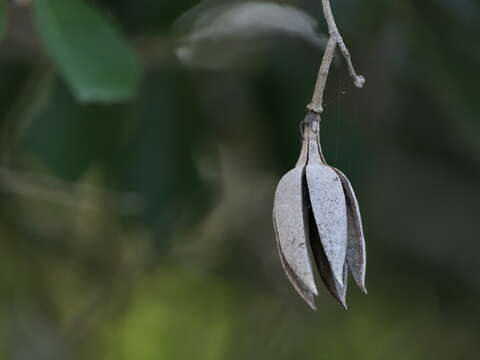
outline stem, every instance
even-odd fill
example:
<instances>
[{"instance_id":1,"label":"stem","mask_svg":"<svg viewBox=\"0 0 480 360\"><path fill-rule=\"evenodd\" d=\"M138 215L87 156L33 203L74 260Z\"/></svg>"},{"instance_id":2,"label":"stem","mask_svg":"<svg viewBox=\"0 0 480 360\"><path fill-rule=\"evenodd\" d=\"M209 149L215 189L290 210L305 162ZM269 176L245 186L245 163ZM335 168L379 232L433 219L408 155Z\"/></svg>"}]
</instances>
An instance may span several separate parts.
<instances>
[{"instance_id":1,"label":"stem","mask_svg":"<svg viewBox=\"0 0 480 360\"><path fill-rule=\"evenodd\" d=\"M350 53L343 40L339 32L332 13L330 2L330 0L322 0L323 13L326 20L330 37L324 54L318 75L311 103L306 107L311 111L319 114L323 112L323 96L331 64L332 63L337 45L346 61L349 73L353 80L356 87L361 88L365 83L365 78L362 76L357 74L352 63Z\"/></svg>"},{"instance_id":2,"label":"stem","mask_svg":"<svg viewBox=\"0 0 480 360\"><path fill-rule=\"evenodd\" d=\"M317 80L311 102L307 107L311 111L317 113L323 113L323 96L327 79L328 78L329 70L335 54L336 43L334 39L330 37L327 44L326 48L320 67L318 74Z\"/></svg>"}]
</instances>

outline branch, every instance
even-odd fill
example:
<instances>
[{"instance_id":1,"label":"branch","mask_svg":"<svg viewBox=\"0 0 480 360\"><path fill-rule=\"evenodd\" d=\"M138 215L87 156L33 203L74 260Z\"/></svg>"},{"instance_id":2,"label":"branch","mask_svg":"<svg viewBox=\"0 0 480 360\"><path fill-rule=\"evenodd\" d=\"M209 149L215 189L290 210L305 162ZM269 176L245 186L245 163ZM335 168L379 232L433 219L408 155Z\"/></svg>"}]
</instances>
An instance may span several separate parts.
<instances>
[{"instance_id":1,"label":"branch","mask_svg":"<svg viewBox=\"0 0 480 360\"><path fill-rule=\"evenodd\" d=\"M323 96L330 67L334 57L336 47L338 46L347 63L349 74L353 79L355 86L359 88L363 87L365 83L365 78L362 76L357 74L352 63L350 53L343 40L339 32L332 13L330 2L330 0L322 0L323 11L327 24L330 37L324 54L318 75L311 103L306 107L311 111L319 114L323 112Z\"/></svg>"}]
</instances>

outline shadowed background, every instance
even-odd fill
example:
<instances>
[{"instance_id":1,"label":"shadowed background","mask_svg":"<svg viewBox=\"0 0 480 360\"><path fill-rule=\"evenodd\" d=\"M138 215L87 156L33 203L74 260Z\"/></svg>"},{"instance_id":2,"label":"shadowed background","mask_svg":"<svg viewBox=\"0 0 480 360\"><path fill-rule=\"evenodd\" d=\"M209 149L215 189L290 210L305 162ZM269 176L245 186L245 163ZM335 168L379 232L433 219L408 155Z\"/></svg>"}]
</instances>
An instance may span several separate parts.
<instances>
[{"instance_id":1,"label":"shadowed background","mask_svg":"<svg viewBox=\"0 0 480 360\"><path fill-rule=\"evenodd\" d=\"M348 297L349 311L345 312L322 290L314 313L298 297L283 273L276 251L271 216L273 196L277 180L294 165L300 146L299 124L305 114L321 58L326 29L319 0L263 2L178 0L174 1L0 0L0 359L146 359L371 359L474 359L480 352L480 289L478 225L480 218L480 104L478 97L480 50L480 2L472 0L331 1L338 27L350 49L358 72L367 78L365 89L355 89L339 55L328 80L322 124L322 142L327 161L349 175L361 205L368 250L367 297L351 285Z\"/></svg>"}]
</instances>

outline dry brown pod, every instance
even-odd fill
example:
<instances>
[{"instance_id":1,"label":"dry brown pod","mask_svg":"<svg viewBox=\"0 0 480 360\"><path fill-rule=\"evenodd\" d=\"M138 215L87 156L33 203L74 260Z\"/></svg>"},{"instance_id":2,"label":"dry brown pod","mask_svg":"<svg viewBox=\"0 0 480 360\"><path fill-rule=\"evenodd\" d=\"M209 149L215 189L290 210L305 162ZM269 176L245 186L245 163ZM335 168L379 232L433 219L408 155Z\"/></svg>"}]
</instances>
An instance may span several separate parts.
<instances>
[{"instance_id":1,"label":"dry brown pod","mask_svg":"<svg viewBox=\"0 0 480 360\"><path fill-rule=\"evenodd\" d=\"M321 150L319 135L320 115L309 111L303 123L303 141L301 153L295 168L284 175L277 186L274 203L273 218L278 249L283 267L293 286L311 307L315 309L314 298L318 293L314 278L314 262L322 280L329 292L346 308L347 275L349 271L359 287L366 293L365 282L366 254L362 223L358 203L352 187L346 176L337 169L327 165Z\"/></svg>"}]
</instances>

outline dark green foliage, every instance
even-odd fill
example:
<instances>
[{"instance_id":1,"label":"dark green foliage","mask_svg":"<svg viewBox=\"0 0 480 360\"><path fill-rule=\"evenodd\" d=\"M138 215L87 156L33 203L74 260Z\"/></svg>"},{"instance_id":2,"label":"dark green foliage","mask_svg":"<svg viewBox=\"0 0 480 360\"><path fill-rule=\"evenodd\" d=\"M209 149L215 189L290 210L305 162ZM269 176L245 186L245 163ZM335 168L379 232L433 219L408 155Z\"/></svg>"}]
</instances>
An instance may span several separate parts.
<instances>
[{"instance_id":1,"label":"dark green foliage","mask_svg":"<svg viewBox=\"0 0 480 360\"><path fill-rule=\"evenodd\" d=\"M7 4L6 0L0 0L0 41L1 41L4 35L7 28Z\"/></svg>"},{"instance_id":2,"label":"dark green foliage","mask_svg":"<svg viewBox=\"0 0 480 360\"><path fill-rule=\"evenodd\" d=\"M128 43L104 18L98 11L82 0L43 0L34 2L37 25L43 41L49 54L78 99L84 102L110 102L130 99L134 94L139 78L140 66L136 55Z\"/></svg>"},{"instance_id":3,"label":"dark green foliage","mask_svg":"<svg viewBox=\"0 0 480 360\"><path fill-rule=\"evenodd\" d=\"M477 228L480 197L480 108L478 82L480 7L476 1L332 1L338 24L359 72L367 78L365 89L359 90L352 85L342 58L338 57L328 78L321 129L323 151L329 164L342 169L353 184L361 209L369 257L367 275L368 297L351 288L348 312L343 313L324 291L317 300L318 313L311 312L291 288L278 260L271 221L273 194L280 176L293 167L300 148L300 121L304 118L322 53L297 36L266 35L239 65L215 70L186 69L174 55L179 40L174 21L198 0L33 0L27 7L0 0L0 30L8 12L8 31L0 42L0 359L95 360L181 360L185 359L238 360L427 360L476 359L479 353L480 281L477 264L480 247ZM211 58L223 58L255 38L210 42ZM325 30L319 0L280 3L297 5L320 21L319 31ZM185 30L193 19L183 18Z\"/></svg>"}]
</instances>

